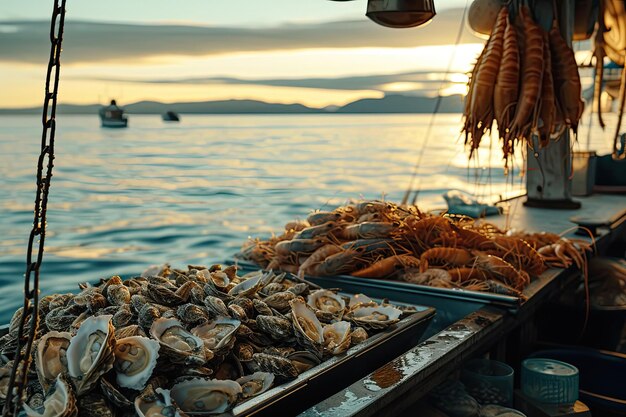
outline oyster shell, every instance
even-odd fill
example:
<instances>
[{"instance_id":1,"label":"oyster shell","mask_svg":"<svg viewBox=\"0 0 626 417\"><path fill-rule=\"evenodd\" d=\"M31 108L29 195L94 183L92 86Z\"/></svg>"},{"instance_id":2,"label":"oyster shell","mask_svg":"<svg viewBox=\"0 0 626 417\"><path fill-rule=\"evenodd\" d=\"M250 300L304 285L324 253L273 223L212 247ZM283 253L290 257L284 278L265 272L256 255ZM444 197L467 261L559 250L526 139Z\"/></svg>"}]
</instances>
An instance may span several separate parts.
<instances>
[{"instance_id":1,"label":"oyster shell","mask_svg":"<svg viewBox=\"0 0 626 417\"><path fill-rule=\"evenodd\" d=\"M256 318L256 323L259 329L260 330L266 333L276 340L285 340L289 338L293 335L292 323L288 320L282 317L276 316L270 316L258 315Z\"/></svg>"},{"instance_id":2,"label":"oyster shell","mask_svg":"<svg viewBox=\"0 0 626 417\"><path fill-rule=\"evenodd\" d=\"M228 310L230 314L231 317L242 322L246 322L248 321L248 317L245 310L240 305L234 304L232 304L232 303L228 305Z\"/></svg>"},{"instance_id":3,"label":"oyster shell","mask_svg":"<svg viewBox=\"0 0 626 417\"><path fill-rule=\"evenodd\" d=\"M298 376L298 371L292 362L288 359L282 356L274 355L263 353L254 353L252 359L258 366L258 368L262 371L289 378L294 378Z\"/></svg>"},{"instance_id":4,"label":"oyster shell","mask_svg":"<svg viewBox=\"0 0 626 417\"><path fill-rule=\"evenodd\" d=\"M250 298L244 297L237 297L229 303L229 306L236 305L240 307L245 311L245 315L249 318L255 317L255 306L254 302ZM261 300L256 300L259 301Z\"/></svg>"},{"instance_id":5,"label":"oyster shell","mask_svg":"<svg viewBox=\"0 0 626 417\"><path fill-rule=\"evenodd\" d=\"M273 294L267 297L263 300L268 306L277 310L282 313L287 312L290 306L290 301L296 299L297 296L293 293L288 291L282 291Z\"/></svg>"},{"instance_id":6,"label":"oyster shell","mask_svg":"<svg viewBox=\"0 0 626 417\"><path fill-rule=\"evenodd\" d=\"M151 385L135 398L135 411L137 416L142 417L187 417L187 414L181 411L173 401L169 390L165 390L159 387L153 390Z\"/></svg>"},{"instance_id":7,"label":"oyster shell","mask_svg":"<svg viewBox=\"0 0 626 417\"><path fill-rule=\"evenodd\" d=\"M91 392L78 399L78 408L80 411L80 416L93 417L116 417L116 410L109 404L104 396L95 392Z\"/></svg>"},{"instance_id":8,"label":"oyster shell","mask_svg":"<svg viewBox=\"0 0 626 417\"><path fill-rule=\"evenodd\" d=\"M181 321L188 324L197 324L207 322L209 318L209 314L203 307L197 306L193 304L188 303L180 306L176 309L176 314Z\"/></svg>"},{"instance_id":9,"label":"oyster shell","mask_svg":"<svg viewBox=\"0 0 626 417\"><path fill-rule=\"evenodd\" d=\"M264 282L265 274L259 274L255 276L244 280L239 283L232 288L227 294L234 297L236 296L243 297L250 296L254 294L259 291L262 286Z\"/></svg>"},{"instance_id":10,"label":"oyster shell","mask_svg":"<svg viewBox=\"0 0 626 417\"><path fill-rule=\"evenodd\" d=\"M287 354L287 357L291 362L296 369L299 374L308 370L320 364L321 360L318 356L308 351L298 351Z\"/></svg>"},{"instance_id":11,"label":"oyster shell","mask_svg":"<svg viewBox=\"0 0 626 417\"><path fill-rule=\"evenodd\" d=\"M156 320L157 320L161 317L161 313L158 308L148 303L143 305L143 306L139 312L138 317L138 324L145 329L150 329Z\"/></svg>"},{"instance_id":12,"label":"oyster shell","mask_svg":"<svg viewBox=\"0 0 626 417\"><path fill-rule=\"evenodd\" d=\"M129 325L134 317L129 305L125 304L120 306L118 311L114 314L112 319L112 323L115 328L123 327Z\"/></svg>"},{"instance_id":13,"label":"oyster shell","mask_svg":"<svg viewBox=\"0 0 626 417\"><path fill-rule=\"evenodd\" d=\"M69 346L71 337L70 332L62 332L50 331L38 340L34 359L39 381L45 392L56 379L58 375L67 371L67 350Z\"/></svg>"},{"instance_id":14,"label":"oyster shell","mask_svg":"<svg viewBox=\"0 0 626 417\"><path fill-rule=\"evenodd\" d=\"M161 344L161 353L169 357L171 361L188 365L204 365L206 358L203 340L186 330L181 322L176 319L160 318L154 321L150 329L150 335Z\"/></svg>"},{"instance_id":15,"label":"oyster shell","mask_svg":"<svg viewBox=\"0 0 626 417\"><path fill-rule=\"evenodd\" d=\"M191 329L192 334L198 337L203 343L205 348L217 354L220 354L225 351L230 349L235 341L235 335L241 323L237 320L226 318L219 318L206 324Z\"/></svg>"},{"instance_id":16,"label":"oyster shell","mask_svg":"<svg viewBox=\"0 0 626 417\"><path fill-rule=\"evenodd\" d=\"M116 371L116 379L118 384L122 387L138 390L142 390L151 376L157 362L160 345L157 341L145 337L137 336L131 336L126 338L118 340L114 349L115 358L114 367Z\"/></svg>"},{"instance_id":17,"label":"oyster shell","mask_svg":"<svg viewBox=\"0 0 626 417\"><path fill-rule=\"evenodd\" d=\"M290 302L292 310L292 317L293 327L295 331L296 338L301 345L309 348L314 352L321 352L323 341L323 329L321 324L312 309L300 299L295 299Z\"/></svg>"},{"instance_id":18,"label":"oyster shell","mask_svg":"<svg viewBox=\"0 0 626 417\"><path fill-rule=\"evenodd\" d=\"M352 331L351 336L351 344L352 346L356 345L365 341L369 336L366 330L362 327L357 327Z\"/></svg>"},{"instance_id":19,"label":"oyster shell","mask_svg":"<svg viewBox=\"0 0 626 417\"><path fill-rule=\"evenodd\" d=\"M111 403L119 408L128 409L133 407L133 403L120 392L112 383L108 382L106 378L100 378L100 389L102 393Z\"/></svg>"},{"instance_id":20,"label":"oyster shell","mask_svg":"<svg viewBox=\"0 0 626 417\"><path fill-rule=\"evenodd\" d=\"M271 388L275 378L274 374L266 372L257 372L237 379L236 381L241 386L242 392L242 398L246 399L255 396L264 392Z\"/></svg>"},{"instance_id":21,"label":"oyster shell","mask_svg":"<svg viewBox=\"0 0 626 417\"><path fill-rule=\"evenodd\" d=\"M46 396L43 405L43 412L41 413L31 408L29 405L25 404L23 406L24 411L28 417L74 417L78 415L78 409L76 403L76 396L68 379L61 373L56 379L54 384Z\"/></svg>"},{"instance_id":22,"label":"oyster shell","mask_svg":"<svg viewBox=\"0 0 626 417\"><path fill-rule=\"evenodd\" d=\"M234 347L233 352L239 361L250 361L254 352L254 348L251 344L247 343L237 343Z\"/></svg>"},{"instance_id":23,"label":"oyster shell","mask_svg":"<svg viewBox=\"0 0 626 417\"><path fill-rule=\"evenodd\" d=\"M8 392L10 376L12 371L13 361L9 361L0 368L0 402L5 402Z\"/></svg>"},{"instance_id":24,"label":"oyster shell","mask_svg":"<svg viewBox=\"0 0 626 417\"><path fill-rule=\"evenodd\" d=\"M218 414L223 413L230 409L235 403L242 392L241 386L236 381L222 380L192 379L177 383L172 387L171 392L172 399L177 403L181 410L189 415L197 415Z\"/></svg>"},{"instance_id":25,"label":"oyster shell","mask_svg":"<svg viewBox=\"0 0 626 417\"><path fill-rule=\"evenodd\" d=\"M211 313L216 316L222 316L226 317L229 316L229 311L226 305L222 299L212 295L207 295L204 300L204 304Z\"/></svg>"},{"instance_id":26,"label":"oyster shell","mask_svg":"<svg viewBox=\"0 0 626 417\"><path fill-rule=\"evenodd\" d=\"M166 306L177 306L186 302L184 299L178 295L171 289L165 286L151 283L148 283L146 288L147 296L151 299L157 303Z\"/></svg>"},{"instance_id":27,"label":"oyster shell","mask_svg":"<svg viewBox=\"0 0 626 417\"><path fill-rule=\"evenodd\" d=\"M333 355L337 355L346 351L350 347L351 339L351 326L349 322L344 321L341 321L326 325L323 329L324 345L325 349Z\"/></svg>"},{"instance_id":28,"label":"oyster shell","mask_svg":"<svg viewBox=\"0 0 626 417\"><path fill-rule=\"evenodd\" d=\"M131 295L129 290L123 283L118 285L112 285L108 286L107 295L107 299L111 305L117 305L122 306L128 304L130 301Z\"/></svg>"},{"instance_id":29,"label":"oyster shell","mask_svg":"<svg viewBox=\"0 0 626 417\"><path fill-rule=\"evenodd\" d=\"M281 292L285 290L285 286L283 284L275 282L272 282L263 287L262 291L265 295L270 296L279 292Z\"/></svg>"},{"instance_id":30,"label":"oyster shell","mask_svg":"<svg viewBox=\"0 0 626 417\"><path fill-rule=\"evenodd\" d=\"M76 334L71 340L66 354L69 374L73 379L76 389L76 394L79 396L91 389L101 376L112 368L114 359L113 350L115 346L114 329L111 322L112 315L104 315L96 317L90 317L85 320Z\"/></svg>"},{"instance_id":31,"label":"oyster shell","mask_svg":"<svg viewBox=\"0 0 626 417\"><path fill-rule=\"evenodd\" d=\"M377 303L367 296L359 293L360 294L355 294L350 297L349 304L349 309L352 310L359 307L363 307L367 306L371 307L377 305Z\"/></svg>"},{"instance_id":32,"label":"oyster shell","mask_svg":"<svg viewBox=\"0 0 626 417\"><path fill-rule=\"evenodd\" d=\"M133 324L128 326L115 329L115 335L116 339L121 339L132 336L141 336L146 337L145 331L138 325Z\"/></svg>"},{"instance_id":33,"label":"oyster shell","mask_svg":"<svg viewBox=\"0 0 626 417\"><path fill-rule=\"evenodd\" d=\"M255 310L259 315L272 316L273 312L271 308L263 301L258 299L253 299L252 302L253 302L253 306Z\"/></svg>"},{"instance_id":34,"label":"oyster shell","mask_svg":"<svg viewBox=\"0 0 626 417\"><path fill-rule=\"evenodd\" d=\"M369 330L375 329L378 330L383 329L399 321L402 311L394 307L388 306L376 306L374 307L358 307L349 313L349 319L357 325Z\"/></svg>"},{"instance_id":35,"label":"oyster shell","mask_svg":"<svg viewBox=\"0 0 626 417\"><path fill-rule=\"evenodd\" d=\"M308 295L307 304L316 311L316 315L325 322L329 322L333 320L340 320L344 313L346 306L345 302L341 296L329 290L318 290Z\"/></svg>"}]
</instances>

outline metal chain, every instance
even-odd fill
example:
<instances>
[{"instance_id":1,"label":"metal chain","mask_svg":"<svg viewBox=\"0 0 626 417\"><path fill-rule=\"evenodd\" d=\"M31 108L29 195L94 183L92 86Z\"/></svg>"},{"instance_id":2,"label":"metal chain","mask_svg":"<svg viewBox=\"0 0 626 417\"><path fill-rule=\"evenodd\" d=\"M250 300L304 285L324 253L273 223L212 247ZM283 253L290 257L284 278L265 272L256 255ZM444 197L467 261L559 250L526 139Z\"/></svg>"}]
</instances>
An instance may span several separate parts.
<instances>
[{"instance_id":1,"label":"metal chain","mask_svg":"<svg viewBox=\"0 0 626 417\"><path fill-rule=\"evenodd\" d=\"M20 320L17 338L17 345L5 403L2 416L11 416L19 414L23 402L24 390L27 384L27 376L31 360L31 353L39 322L38 302L39 298L39 275L43 256L45 239L47 205L54 158L55 121L60 70L60 56L62 48L62 38L64 29L66 0L62 0L59 7L59 0L54 0L54 6L52 14L50 32L51 49L47 71L42 119L43 128L41 142L41 152L38 159L36 183L37 187L34 210L34 220L28 243L26 266L26 270L24 278L24 298L23 313ZM23 341L28 316L31 318L27 338Z\"/></svg>"}]
</instances>

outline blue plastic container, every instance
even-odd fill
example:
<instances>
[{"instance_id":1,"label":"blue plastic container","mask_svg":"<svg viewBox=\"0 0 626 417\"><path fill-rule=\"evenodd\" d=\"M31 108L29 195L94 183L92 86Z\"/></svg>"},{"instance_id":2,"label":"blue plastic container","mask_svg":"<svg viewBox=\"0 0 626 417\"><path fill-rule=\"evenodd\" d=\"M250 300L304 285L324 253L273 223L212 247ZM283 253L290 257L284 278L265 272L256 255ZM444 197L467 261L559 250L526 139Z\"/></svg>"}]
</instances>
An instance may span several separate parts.
<instances>
[{"instance_id":1,"label":"blue plastic container","mask_svg":"<svg viewBox=\"0 0 626 417\"><path fill-rule=\"evenodd\" d=\"M531 358L523 361L521 369L521 385L523 393L528 397L540 403L560 405L563 404L573 404L578 399L579 383L579 371L574 365L550 358Z\"/></svg>"},{"instance_id":2,"label":"blue plastic container","mask_svg":"<svg viewBox=\"0 0 626 417\"><path fill-rule=\"evenodd\" d=\"M536 357L551 358L566 362L577 367L579 371L579 396L581 401L588 405L594 415L626 415L626 355L612 352L580 347L572 347L534 352L531 356Z\"/></svg>"}]
</instances>

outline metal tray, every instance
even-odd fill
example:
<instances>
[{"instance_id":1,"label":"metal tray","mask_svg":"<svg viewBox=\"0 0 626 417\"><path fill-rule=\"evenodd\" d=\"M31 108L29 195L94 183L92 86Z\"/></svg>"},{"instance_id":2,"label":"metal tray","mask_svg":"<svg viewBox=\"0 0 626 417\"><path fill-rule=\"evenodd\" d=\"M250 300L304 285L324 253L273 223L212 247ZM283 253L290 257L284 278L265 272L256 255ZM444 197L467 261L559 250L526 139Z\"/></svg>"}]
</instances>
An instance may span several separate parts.
<instances>
[{"instance_id":1,"label":"metal tray","mask_svg":"<svg viewBox=\"0 0 626 417\"><path fill-rule=\"evenodd\" d=\"M351 348L344 354L332 357L319 365L301 374L295 379L275 387L264 393L238 405L230 412L234 416L262 416L295 415L318 403L354 382L415 346L435 315L435 308L392 301L395 305L410 305L416 308L417 312L405 318L386 330L373 335L364 342ZM351 295L342 291L341 295Z\"/></svg>"},{"instance_id":2,"label":"metal tray","mask_svg":"<svg viewBox=\"0 0 626 417\"><path fill-rule=\"evenodd\" d=\"M482 306L488 304L498 306L514 312L524 303L521 298L499 294L461 289L450 289L414 284L395 280L371 278L362 278L345 275L327 277L320 277L306 276L307 280L327 288L338 287L351 292L366 292L372 289L386 293L382 297L387 297L393 300L434 306L439 309L432 299L462 301L469 302L477 306L472 311L476 310ZM259 266L249 261L236 259L236 263L239 268L246 271L260 270Z\"/></svg>"},{"instance_id":3,"label":"metal tray","mask_svg":"<svg viewBox=\"0 0 626 417\"><path fill-rule=\"evenodd\" d=\"M424 332L435 315L435 308L393 301L395 305L413 306L418 310L384 331L374 334L364 342L349 349L346 353L332 357L319 365L299 375L296 379L277 386L260 395L238 405L226 415L238 416L266 416L295 415L316 404L361 378L417 345ZM9 325L0 325L0 336L7 334ZM350 293L340 292L341 295L350 296ZM381 301L372 296L377 301Z\"/></svg>"}]
</instances>

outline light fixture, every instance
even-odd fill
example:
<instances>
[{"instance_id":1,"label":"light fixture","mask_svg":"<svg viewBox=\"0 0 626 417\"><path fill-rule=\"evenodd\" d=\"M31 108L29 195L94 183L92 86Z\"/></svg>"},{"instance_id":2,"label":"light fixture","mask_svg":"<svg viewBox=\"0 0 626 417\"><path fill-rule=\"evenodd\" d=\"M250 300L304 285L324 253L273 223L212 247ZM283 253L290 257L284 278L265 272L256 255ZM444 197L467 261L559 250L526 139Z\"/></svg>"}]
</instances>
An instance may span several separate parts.
<instances>
[{"instance_id":1,"label":"light fixture","mask_svg":"<svg viewBox=\"0 0 626 417\"><path fill-rule=\"evenodd\" d=\"M434 17L436 13L434 5L434 0L368 0L368 3L366 15L373 21L383 26L394 28L407 28L419 26L428 22Z\"/></svg>"}]
</instances>

